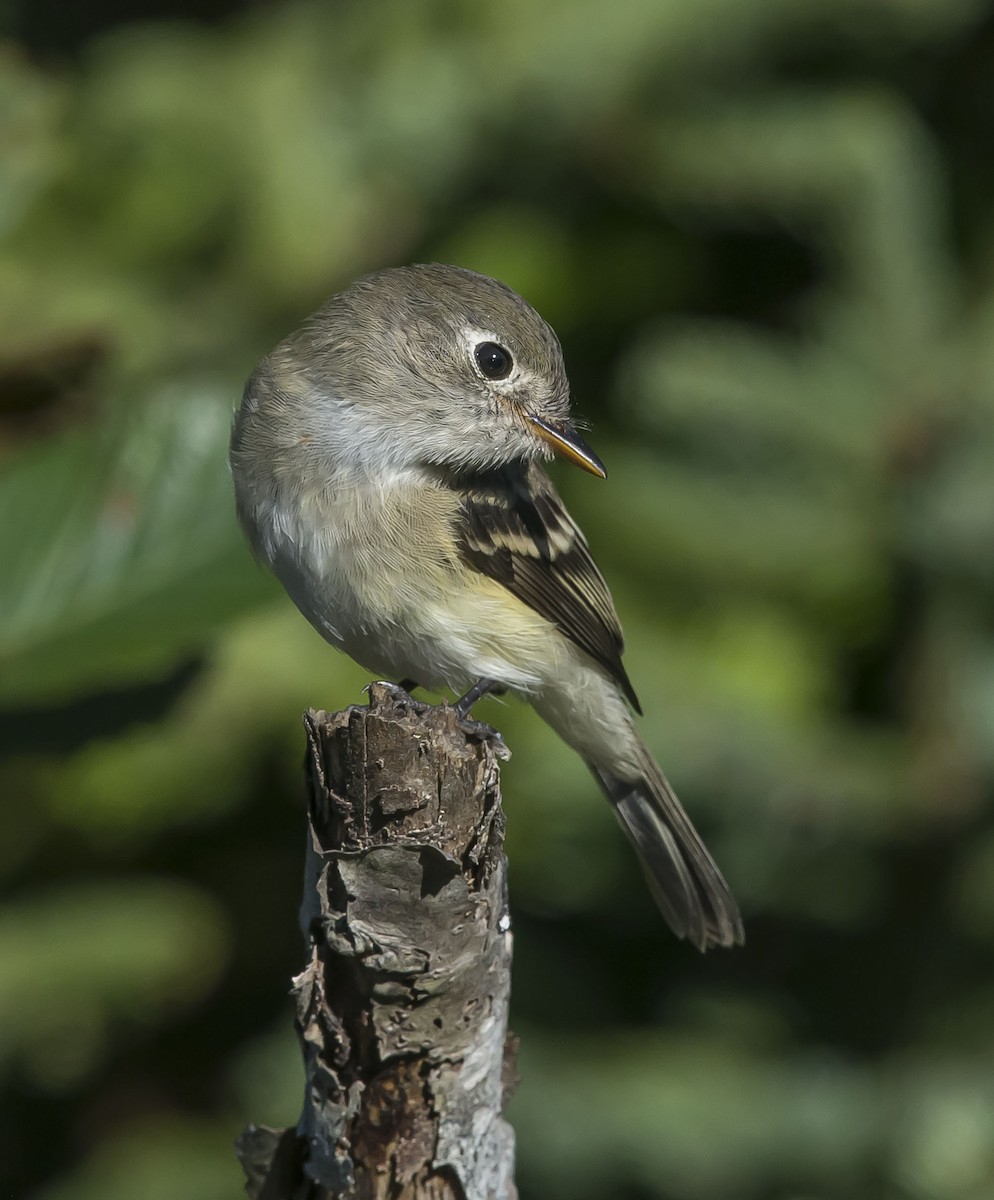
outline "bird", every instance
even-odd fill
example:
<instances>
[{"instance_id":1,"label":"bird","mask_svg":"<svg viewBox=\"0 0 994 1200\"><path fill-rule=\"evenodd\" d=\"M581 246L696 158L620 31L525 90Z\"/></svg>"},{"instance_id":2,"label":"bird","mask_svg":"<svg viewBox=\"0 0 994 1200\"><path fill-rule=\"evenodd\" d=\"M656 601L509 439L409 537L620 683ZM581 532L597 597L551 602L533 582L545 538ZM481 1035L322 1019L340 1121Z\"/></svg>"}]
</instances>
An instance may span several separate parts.
<instances>
[{"instance_id":1,"label":"bird","mask_svg":"<svg viewBox=\"0 0 994 1200\"><path fill-rule=\"evenodd\" d=\"M570 416L570 390L560 343L551 326L509 285L464 267L432 263L387 268L362 277L332 297L263 359L247 382L233 421L230 460L238 519L256 556L274 572L297 607L323 637L378 677L461 696L454 707L464 719L481 695L506 692L521 698L587 763L641 860L651 892L672 931L701 950L743 943L743 922L729 887L635 725L639 702L622 660L623 634L608 585L544 466L557 456L603 479L607 471Z\"/></svg>"}]
</instances>

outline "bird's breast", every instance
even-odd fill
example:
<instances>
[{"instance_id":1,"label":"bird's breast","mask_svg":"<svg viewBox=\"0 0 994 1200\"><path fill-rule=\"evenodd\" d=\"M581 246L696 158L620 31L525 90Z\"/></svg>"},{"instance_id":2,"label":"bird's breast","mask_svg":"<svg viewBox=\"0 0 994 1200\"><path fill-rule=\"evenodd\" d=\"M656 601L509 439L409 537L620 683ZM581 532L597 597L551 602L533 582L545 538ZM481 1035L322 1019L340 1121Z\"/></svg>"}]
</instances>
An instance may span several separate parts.
<instances>
[{"instance_id":1,"label":"bird's breast","mask_svg":"<svg viewBox=\"0 0 994 1200\"><path fill-rule=\"evenodd\" d=\"M395 481L383 486L321 486L300 495L293 504L257 510L258 535L254 540L298 607L323 636L370 670L395 678L411 677L428 686L460 688L485 675L527 692L539 686L542 662L550 650L549 624L491 579L472 570L460 557L454 534L458 497L449 490Z\"/></svg>"},{"instance_id":2,"label":"bird's breast","mask_svg":"<svg viewBox=\"0 0 994 1200\"><path fill-rule=\"evenodd\" d=\"M285 531L277 531L276 559L290 559L313 579L316 591L325 594L343 619L365 625L397 619L404 611L422 604L448 582L455 568L456 551L451 534L451 513L446 511L443 495L435 490L394 482L388 485L326 485L304 493L289 512Z\"/></svg>"}]
</instances>

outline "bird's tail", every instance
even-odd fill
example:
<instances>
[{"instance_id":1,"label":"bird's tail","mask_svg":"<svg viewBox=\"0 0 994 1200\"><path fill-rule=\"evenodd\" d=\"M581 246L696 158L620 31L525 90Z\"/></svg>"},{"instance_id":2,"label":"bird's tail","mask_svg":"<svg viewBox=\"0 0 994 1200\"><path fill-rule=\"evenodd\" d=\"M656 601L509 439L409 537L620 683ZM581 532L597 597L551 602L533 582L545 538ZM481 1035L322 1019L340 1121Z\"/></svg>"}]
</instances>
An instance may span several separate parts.
<instances>
[{"instance_id":1,"label":"bird's tail","mask_svg":"<svg viewBox=\"0 0 994 1200\"><path fill-rule=\"evenodd\" d=\"M642 776L632 783L591 762L587 764L612 803L621 824L636 849L655 900L672 930L703 951L714 945L726 947L744 943L744 931L738 907L725 880L658 765L642 747Z\"/></svg>"}]
</instances>

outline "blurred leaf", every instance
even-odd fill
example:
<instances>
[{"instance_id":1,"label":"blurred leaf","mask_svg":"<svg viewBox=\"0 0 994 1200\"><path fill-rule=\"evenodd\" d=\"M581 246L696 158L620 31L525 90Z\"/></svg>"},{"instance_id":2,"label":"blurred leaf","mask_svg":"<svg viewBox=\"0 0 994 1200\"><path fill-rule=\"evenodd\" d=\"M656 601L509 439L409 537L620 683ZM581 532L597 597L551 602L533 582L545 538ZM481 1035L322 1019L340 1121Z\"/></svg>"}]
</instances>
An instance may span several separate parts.
<instances>
[{"instance_id":1,"label":"blurred leaf","mask_svg":"<svg viewBox=\"0 0 994 1200\"><path fill-rule=\"evenodd\" d=\"M989 466L994 458L994 439L988 418L983 422L968 422L943 449L935 466L912 490L904 516L903 543L914 557L928 567L956 577L976 580L989 585L994 578L994 556L989 552L994 540L994 479Z\"/></svg>"},{"instance_id":2,"label":"blurred leaf","mask_svg":"<svg viewBox=\"0 0 994 1200\"><path fill-rule=\"evenodd\" d=\"M241 1111L252 1114L255 1123L275 1126L288 1125L297 1119L305 1080L298 1038L290 1023L281 1017L280 1024L244 1047L229 1074L230 1086L237 1096Z\"/></svg>"},{"instance_id":3,"label":"blurred leaf","mask_svg":"<svg viewBox=\"0 0 994 1200\"><path fill-rule=\"evenodd\" d=\"M7 906L0 915L0 957L5 964L0 989L0 1060L17 1059L41 1087L63 1089L90 1071L107 1051L111 1032L155 1024L184 1010L213 986L224 965L223 917L205 895L181 883L147 879L66 884Z\"/></svg>"},{"instance_id":4,"label":"blurred leaf","mask_svg":"<svg viewBox=\"0 0 994 1200\"><path fill-rule=\"evenodd\" d=\"M61 148L57 127L65 96L65 89L49 76L33 70L11 42L0 43L0 238L13 229L44 186L55 174Z\"/></svg>"},{"instance_id":5,"label":"blurred leaf","mask_svg":"<svg viewBox=\"0 0 994 1200\"><path fill-rule=\"evenodd\" d=\"M984 1200L994 1190L994 1152L989 1135L994 1117L994 1089L990 1077L977 1072L975 1065L964 1062L931 1060L916 1063L905 1079L906 1087L899 1103L901 1114L892 1138L897 1180L907 1188L909 1195L927 1200Z\"/></svg>"},{"instance_id":6,"label":"blurred leaf","mask_svg":"<svg viewBox=\"0 0 994 1200\"><path fill-rule=\"evenodd\" d=\"M137 1122L95 1148L80 1167L52 1185L32 1194L31 1200L133 1200L140 1196L144 1200L218 1200L239 1195L239 1172L231 1146L240 1129L232 1122L186 1119L172 1115Z\"/></svg>"},{"instance_id":7,"label":"blurred leaf","mask_svg":"<svg viewBox=\"0 0 994 1200\"><path fill-rule=\"evenodd\" d=\"M956 1058L931 1061L923 1071L893 1061L878 1071L827 1056L795 1059L791 1066L714 1041L667 1038L646 1032L602 1044L593 1056L583 1044L563 1038L524 1037L521 1065L533 1088L515 1096L511 1111L519 1132L521 1175L538 1189L562 1188L578 1200L625 1182L638 1183L651 1195L718 1200L746 1195L771 1177L806 1175L821 1195L872 1195L874 1165L887 1157L911 1196L981 1200L994 1180L994 1158L986 1131L994 1114L994 1092L983 1065Z\"/></svg>"},{"instance_id":8,"label":"blurred leaf","mask_svg":"<svg viewBox=\"0 0 994 1200\"><path fill-rule=\"evenodd\" d=\"M520 1068L531 1084L512 1101L511 1118L518 1128L522 1175L539 1194L551 1188L581 1200L623 1186L640 1185L650 1195L716 1200L746 1196L773 1173L793 1173L802 1165L827 1193L854 1194L873 1147L879 1144L885 1124L872 1076L829 1058L798 1061L790 1068L715 1042L687 1038L680 1042L646 1032L601 1042L596 1051L564 1038L524 1037Z\"/></svg>"},{"instance_id":9,"label":"blurred leaf","mask_svg":"<svg viewBox=\"0 0 994 1200\"><path fill-rule=\"evenodd\" d=\"M611 475L611 536L601 535L613 555L634 564L644 581L671 578L705 581L721 578L725 587L781 596L810 606L820 615L850 622L854 610L862 615L873 611L874 596L884 589L886 565L880 555L872 506L886 504L883 495L855 495L836 481L778 479L762 472L729 472L718 465L704 467L673 457L662 466L658 457L644 446L624 450L625 469ZM603 507L586 494L574 507L597 550L596 530L609 518ZM603 452L610 459L610 445Z\"/></svg>"},{"instance_id":10,"label":"blurred leaf","mask_svg":"<svg viewBox=\"0 0 994 1200\"><path fill-rule=\"evenodd\" d=\"M775 474L817 472L854 481L880 467L884 429L880 409L881 398L871 382L835 347L767 335L725 323L688 323L670 323L645 337L625 359L625 373L618 386L620 402L631 408L638 424L662 435L687 435L709 456L729 456Z\"/></svg>"},{"instance_id":11,"label":"blurred leaf","mask_svg":"<svg viewBox=\"0 0 994 1200\"><path fill-rule=\"evenodd\" d=\"M164 671L179 655L193 651L225 620L255 604L267 590L242 546L236 526L225 456L229 411L224 395L206 385L175 385L160 392L117 435L101 430L70 435L8 463L0 482L0 510L9 515L0 533L0 558L7 564L0 583L0 703L36 703Z\"/></svg>"},{"instance_id":12,"label":"blurred leaf","mask_svg":"<svg viewBox=\"0 0 994 1200\"><path fill-rule=\"evenodd\" d=\"M214 644L211 662L164 721L134 729L121 738L92 743L57 768L52 778L53 811L64 828L82 832L95 846L133 846L154 841L166 829L214 822L246 799L263 754L286 761L288 777L295 784L302 733L300 713L311 704L333 708L362 702L367 675L331 647L321 645L318 636L286 599L274 607L230 626Z\"/></svg>"}]
</instances>

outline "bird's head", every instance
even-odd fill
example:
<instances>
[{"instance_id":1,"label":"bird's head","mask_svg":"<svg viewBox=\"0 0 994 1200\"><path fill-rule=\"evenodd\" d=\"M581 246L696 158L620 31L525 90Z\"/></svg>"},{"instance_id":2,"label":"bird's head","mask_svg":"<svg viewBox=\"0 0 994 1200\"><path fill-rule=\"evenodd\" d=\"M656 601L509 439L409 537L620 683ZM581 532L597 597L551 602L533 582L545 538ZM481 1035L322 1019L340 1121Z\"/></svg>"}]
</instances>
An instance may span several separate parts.
<instances>
[{"instance_id":1,"label":"bird's head","mask_svg":"<svg viewBox=\"0 0 994 1200\"><path fill-rule=\"evenodd\" d=\"M338 294L274 351L263 367L299 422L305 414L307 444L368 468L371 462L400 470L421 465L473 472L557 454L603 478L606 470L570 421L568 384L558 337L538 313L506 285L480 274L453 266L431 264L390 269L365 277Z\"/></svg>"}]
</instances>

